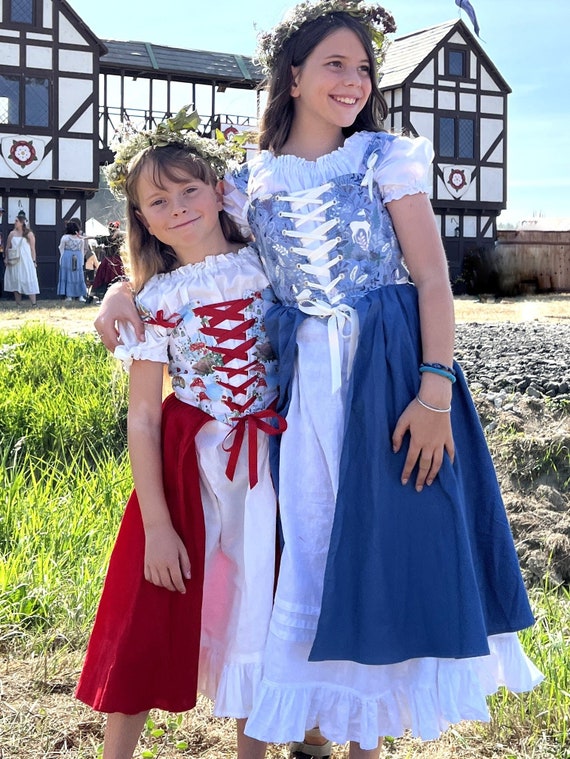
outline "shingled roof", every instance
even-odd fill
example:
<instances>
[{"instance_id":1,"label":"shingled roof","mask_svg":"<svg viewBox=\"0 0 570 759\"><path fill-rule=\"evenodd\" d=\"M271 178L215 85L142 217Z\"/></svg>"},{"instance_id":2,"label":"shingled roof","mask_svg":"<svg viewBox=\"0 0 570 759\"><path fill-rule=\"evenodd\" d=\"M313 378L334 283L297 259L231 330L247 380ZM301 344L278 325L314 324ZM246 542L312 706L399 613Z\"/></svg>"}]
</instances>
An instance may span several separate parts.
<instances>
[{"instance_id":1,"label":"shingled roof","mask_svg":"<svg viewBox=\"0 0 570 759\"><path fill-rule=\"evenodd\" d=\"M484 59L487 69L493 76L499 86L507 92L511 91L506 82L465 24L459 19L454 19L395 39L389 47L381 69L380 90L386 90L402 86L406 81L416 70L437 48L447 36L451 36L454 30L459 31L463 37L467 38Z\"/></svg>"},{"instance_id":2,"label":"shingled roof","mask_svg":"<svg viewBox=\"0 0 570 759\"><path fill-rule=\"evenodd\" d=\"M215 84L222 84L240 89L255 89L264 78L259 68L253 64L251 58L242 55L167 47L147 42L131 41L102 40L108 51L100 60L100 73L120 74L166 80L173 77L176 81L210 85Z\"/></svg>"}]
</instances>

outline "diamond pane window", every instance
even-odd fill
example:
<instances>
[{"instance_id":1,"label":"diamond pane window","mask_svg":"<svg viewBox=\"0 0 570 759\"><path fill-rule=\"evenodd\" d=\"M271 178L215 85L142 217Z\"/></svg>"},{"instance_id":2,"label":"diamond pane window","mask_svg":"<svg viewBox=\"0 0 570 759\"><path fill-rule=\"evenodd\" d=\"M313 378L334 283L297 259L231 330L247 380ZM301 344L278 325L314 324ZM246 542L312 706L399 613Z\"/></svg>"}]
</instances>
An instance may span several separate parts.
<instances>
[{"instance_id":1,"label":"diamond pane window","mask_svg":"<svg viewBox=\"0 0 570 759\"><path fill-rule=\"evenodd\" d=\"M458 158L474 158L474 121L471 119L464 119L460 118L458 121Z\"/></svg>"},{"instance_id":2,"label":"diamond pane window","mask_svg":"<svg viewBox=\"0 0 570 759\"><path fill-rule=\"evenodd\" d=\"M0 124L19 124L19 112L20 96L19 77L0 76Z\"/></svg>"},{"instance_id":3,"label":"diamond pane window","mask_svg":"<svg viewBox=\"0 0 570 759\"><path fill-rule=\"evenodd\" d=\"M10 7L10 18L12 23L17 23L34 24L34 0L11 0Z\"/></svg>"},{"instance_id":4,"label":"diamond pane window","mask_svg":"<svg viewBox=\"0 0 570 759\"><path fill-rule=\"evenodd\" d=\"M447 74L449 76L466 77L466 57L465 52L457 50L450 50L448 53L448 69Z\"/></svg>"},{"instance_id":5,"label":"diamond pane window","mask_svg":"<svg viewBox=\"0 0 570 759\"><path fill-rule=\"evenodd\" d=\"M455 120L452 118L443 117L440 119L439 140L440 155L447 157L455 157Z\"/></svg>"},{"instance_id":6,"label":"diamond pane window","mask_svg":"<svg viewBox=\"0 0 570 759\"><path fill-rule=\"evenodd\" d=\"M49 80L37 78L25 78L25 122L26 126L46 127L49 126Z\"/></svg>"}]
</instances>

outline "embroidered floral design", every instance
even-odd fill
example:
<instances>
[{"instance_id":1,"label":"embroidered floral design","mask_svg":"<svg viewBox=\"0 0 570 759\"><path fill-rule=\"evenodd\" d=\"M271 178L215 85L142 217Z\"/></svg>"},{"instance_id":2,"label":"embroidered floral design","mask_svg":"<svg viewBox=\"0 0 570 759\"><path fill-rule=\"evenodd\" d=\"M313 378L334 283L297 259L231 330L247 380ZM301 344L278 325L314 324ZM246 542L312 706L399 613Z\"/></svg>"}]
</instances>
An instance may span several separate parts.
<instances>
[{"instance_id":1,"label":"embroidered floral design","mask_svg":"<svg viewBox=\"0 0 570 759\"><path fill-rule=\"evenodd\" d=\"M254 291L240 299L206 306L195 300L174 314L158 309L154 314L137 297L136 305L143 321L159 331L162 339L169 335L168 348L169 370L173 389L180 393L181 398L214 417L230 424L253 412L257 412L265 408L267 395L273 393L277 384L276 359L265 332L264 317L267 307L275 302L272 292L268 289Z\"/></svg>"},{"instance_id":2,"label":"embroidered floral design","mask_svg":"<svg viewBox=\"0 0 570 759\"><path fill-rule=\"evenodd\" d=\"M448 184L452 187L457 191L463 189L467 185L467 181L464 170L458 169L452 169L449 174L448 179Z\"/></svg>"},{"instance_id":3,"label":"embroidered floral design","mask_svg":"<svg viewBox=\"0 0 570 759\"><path fill-rule=\"evenodd\" d=\"M32 140L14 140L9 152L8 159L13 161L21 167L25 167L38 160L35 148Z\"/></svg>"}]
</instances>

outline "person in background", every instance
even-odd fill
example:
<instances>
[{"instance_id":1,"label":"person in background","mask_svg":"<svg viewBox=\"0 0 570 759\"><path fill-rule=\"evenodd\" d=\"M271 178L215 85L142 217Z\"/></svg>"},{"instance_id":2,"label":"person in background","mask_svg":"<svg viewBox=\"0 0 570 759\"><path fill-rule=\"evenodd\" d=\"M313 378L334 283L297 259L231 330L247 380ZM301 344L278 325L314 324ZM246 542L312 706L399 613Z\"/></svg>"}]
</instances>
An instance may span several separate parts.
<instances>
[{"instance_id":1,"label":"person in background","mask_svg":"<svg viewBox=\"0 0 570 759\"><path fill-rule=\"evenodd\" d=\"M97 237L97 244L103 248L103 256L94 278L91 290L91 295L97 298L103 298L110 284L125 277L125 271L121 253L124 240L123 234L121 233L119 221L113 221L108 224L109 235L105 236Z\"/></svg>"},{"instance_id":2,"label":"person in background","mask_svg":"<svg viewBox=\"0 0 570 759\"><path fill-rule=\"evenodd\" d=\"M61 238L59 246L60 255L57 294L63 296L66 302L74 300L85 303L87 294L84 272L84 252L86 242L77 221L71 220L66 223L65 232Z\"/></svg>"},{"instance_id":3,"label":"person in background","mask_svg":"<svg viewBox=\"0 0 570 759\"><path fill-rule=\"evenodd\" d=\"M87 298L87 302L92 302L94 298L92 291L93 284L97 270L100 264L98 256L97 257L96 246L92 247L89 243L87 246L87 251L85 255L84 270L85 281L88 293Z\"/></svg>"},{"instance_id":4,"label":"person in background","mask_svg":"<svg viewBox=\"0 0 570 759\"><path fill-rule=\"evenodd\" d=\"M4 210L1 206L0 208L0 297L4 296L3 295L3 287L5 266L4 261L4 248L2 232L2 225Z\"/></svg>"},{"instance_id":5,"label":"person in background","mask_svg":"<svg viewBox=\"0 0 570 759\"><path fill-rule=\"evenodd\" d=\"M36 298L40 291L37 273L37 263L35 243L35 235L29 227L24 213L20 212L16 217L13 230L9 233L3 256L3 261L5 266L4 279L4 291L13 293L16 304L20 306L22 302L22 295L28 295L32 306L36 306L37 302Z\"/></svg>"}]
</instances>

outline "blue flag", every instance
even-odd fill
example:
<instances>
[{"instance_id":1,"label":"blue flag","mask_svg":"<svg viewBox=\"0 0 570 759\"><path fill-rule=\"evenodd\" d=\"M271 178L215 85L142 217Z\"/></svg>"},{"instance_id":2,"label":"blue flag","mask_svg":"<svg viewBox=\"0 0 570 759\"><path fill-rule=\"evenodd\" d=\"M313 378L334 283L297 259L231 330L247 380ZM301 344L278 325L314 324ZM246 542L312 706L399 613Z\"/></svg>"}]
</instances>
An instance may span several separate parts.
<instances>
[{"instance_id":1,"label":"blue flag","mask_svg":"<svg viewBox=\"0 0 570 759\"><path fill-rule=\"evenodd\" d=\"M479 33L480 29L475 12L474 8L469 0L455 0L456 5L465 12L471 21L476 35L479 37Z\"/></svg>"}]
</instances>

